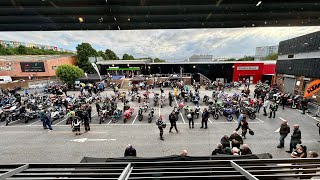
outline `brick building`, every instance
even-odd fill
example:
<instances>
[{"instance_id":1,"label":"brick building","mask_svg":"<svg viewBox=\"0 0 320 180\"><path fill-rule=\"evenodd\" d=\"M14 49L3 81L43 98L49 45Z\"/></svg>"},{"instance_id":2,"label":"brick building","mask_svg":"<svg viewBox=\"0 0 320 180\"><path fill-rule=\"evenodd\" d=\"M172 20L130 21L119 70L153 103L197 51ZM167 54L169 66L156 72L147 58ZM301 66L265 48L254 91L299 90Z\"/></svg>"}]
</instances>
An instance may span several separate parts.
<instances>
[{"instance_id":1,"label":"brick building","mask_svg":"<svg viewBox=\"0 0 320 180\"><path fill-rule=\"evenodd\" d=\"M0 76L11 76L12 80L21 79L38 79L51 77L55 77L55 69L60 65L67 64L74 65L76 62L76 57L73 55L21 55L17 56L0 56Z\"/></svg>"}]
</instances>

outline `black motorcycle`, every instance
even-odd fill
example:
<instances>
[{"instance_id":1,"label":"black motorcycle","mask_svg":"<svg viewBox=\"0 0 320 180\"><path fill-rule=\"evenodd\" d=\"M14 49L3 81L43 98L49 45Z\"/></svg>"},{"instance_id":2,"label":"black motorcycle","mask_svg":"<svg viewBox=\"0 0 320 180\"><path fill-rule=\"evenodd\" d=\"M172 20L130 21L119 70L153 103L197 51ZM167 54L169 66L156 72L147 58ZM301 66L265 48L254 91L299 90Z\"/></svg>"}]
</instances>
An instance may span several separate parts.
<instances>
[{"instance_id":1,"label":"black motorcycle","mask_svg":"<svg viewBox=\"0 0 320 180\"><path fill-rule=\"evenodd\" d=\"M151 108L148 115L148 123L151 123L154 116L154 113L155 109L153 108Z\"/></svg>"}]
</instances>

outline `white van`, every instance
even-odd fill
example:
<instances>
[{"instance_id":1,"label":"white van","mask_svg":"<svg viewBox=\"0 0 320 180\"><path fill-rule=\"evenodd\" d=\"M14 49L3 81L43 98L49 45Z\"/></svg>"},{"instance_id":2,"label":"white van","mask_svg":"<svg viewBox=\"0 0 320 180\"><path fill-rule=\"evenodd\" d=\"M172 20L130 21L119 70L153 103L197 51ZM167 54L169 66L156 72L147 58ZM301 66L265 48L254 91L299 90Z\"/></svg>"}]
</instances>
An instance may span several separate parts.
<instances>
[{"instance_id":1,"label":"white van","mask_svg":"<svg viewBox=\"0 0 320 180\"><path fill-rule=\"evenodd\" d=\"M7 83L12 82L12 78L9 76L0 76L0 83Z\"/></svg>"}]
</instances>

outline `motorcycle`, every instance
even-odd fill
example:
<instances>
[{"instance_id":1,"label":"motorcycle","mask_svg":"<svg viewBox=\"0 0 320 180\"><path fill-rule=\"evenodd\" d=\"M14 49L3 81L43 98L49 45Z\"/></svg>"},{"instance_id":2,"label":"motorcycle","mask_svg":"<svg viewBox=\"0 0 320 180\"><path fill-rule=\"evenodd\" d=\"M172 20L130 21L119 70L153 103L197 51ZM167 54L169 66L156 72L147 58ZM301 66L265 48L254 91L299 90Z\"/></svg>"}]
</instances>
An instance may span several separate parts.
<instances>
[{"instance_id":1,"label":"motorcycle","mask_svg":"<svg viewBox=\"0 0 320 180\"><path fill-rule=\"evenodd\" d=\"M130 108L124 112L124 123L128 122L126 121L130 119L133 113L134 109L132 108Z\"/></svg>"},{"instance_id":2,"label":"motorcycle","mask_svg":"<svg viewBox=\"0 0 320 180\"><path fill-rule=\"evenodd\" d=\"M56 120L63 118L65 114L61 107L56 107L52 109L51 110L51 120L52 118L51 124Z\"/></svg>"},{"instance_id":3,"label":"motorcycle","mask_svg":"<svg viewBox=\"0 0 320 180\"><path fill-rule=\"evenodd\" d=\"M151 108L148 115L148 123L151 123L154 116L154 113L155 109L153 108Z\"/></svg>"},{"instance_id":4,"label":"motorcycle","mask_svg":"<svg viewBox=\"0 0 320 180\"><path fill-rule=\"evenodd\" d=\"M217 111L216 107L215 107L211 105L213 104L209 105L208 110L209 114L211 114L216 121L219 117L219 115Z\"/></svg>"},{"instance_id":5,"label":"motorcycle","mask_svg":"<svg viewBox=\"0 0 320 180\"><path fill-rule=\"evenodd\" d=\"M118 109L114 111L111 117L112 118L112 122L115 123L116 123L121 116L122 114L122 110Z\"/></svg>"},{"instance_id":6,"label":"motorcycle","mask_svg":"<svg viewBox=\"0 0 320 180\"><path fill-rule=\"evenodd\" d=\"M256 112L254 108L248 107L246 108L246 112L250 119L254 120L256 117L256 113L255 115Z\"/></svg>"},{"instance_id":7,"label":"motorcycle","mask_svg":"<svg viewBox=\"0 0 320 180\"><path fill-rule=\"evenodd\" d=\"M138 112L138 117L139 121L142 121L143 119L143 109L140 105Z\"/></svg>"},{"instance_id":8,"label":"motorcycle","mask_svg":"<svg viewBox=\"0 0 320 180\"><path fill-rule=\"evenodd\" d=\"M157 106L159 101L159 94L157 92L154 97L154 106Z\"/></svg>"},{"instance_id":9,"label":"motorcycle","mask_svg":"<svg viewBox=\"0 0 320 180\"><path fill-rule=\"evenodd\" d=\"M136 97L138 101L138 103L141 103L141 95L139 94L138 93Z\"/></svg>"},{"instance_id":10,"label":"motorcycle","mask_svg":"<svg viewBox=\"0 0 320 180\"><path fill-rule=\"evenodd\" d=\"M228 121L232 121L233 119L233 115L232 117L233 111L231 108L223 108L222 113L224 114L222 115L226 117Z\"/></svg>"},{"instance_id":11,"label":"motorcycle","mask_svg":"<svg viewBox=\"0 0 320 180\"><path fill-rule=\"evenodd\" d=\"M203 98L203 102L207 105L209 101L209 96L205 95Z\"/></svg>"},{"instance_id":12,"label":"motorcycle","mask_svg":"<svg viewBox=\"0 0 320 180\"><path fill-rule=\"evenodd\" d=\"M100 119L99 124L100 124L106 120L107 120L109 112L107 109L103 109L102 111L101 109L100 115Z\"/></svg>"},{"instance_id":13,"label":"motorcycle","mask_svg":"<svg viewBox=\"0 0 320 180\"><path fill-rule=\"evenodd\" d=\"M164 100L165 102L164 98L161 98L160 101L160 107L162 108L164 105Z\"/></svg>"},{"instance_id":14,"label":"motorcycle","mask_svg":"<svg viewBox=\"0 0 320 180\"><path fill-rule=\"evenodd\" d=\"M144 102L143 107L145 112L147 112L147 111L149 107L149 103L148 102Z\"/></svg>"},{"instance_id":15,"label":"motorcycle","mask_svg":"<svg viewBox=\"0 0 320 180\"><path fill-rule=\"evenodd\" d=\"M20 113L20 109L21 107L18 108L16 105L11 107L7 110L6 111L6 125L5 123L6 127L10 122L23 119L25 120L25 117L21 114Z\"/></svg>"},{"instance_id":16,"label":"motorcycle","mask_svg":"<svg viewBox=\"0 0 320 180\"><path fill-rule=\"evenodd\" d=\"M25 118L25 123L28 123L29 120L36 119L38 116L38 112L36 111L28 111L24 114Z\"/></svg>"}]
</instances>

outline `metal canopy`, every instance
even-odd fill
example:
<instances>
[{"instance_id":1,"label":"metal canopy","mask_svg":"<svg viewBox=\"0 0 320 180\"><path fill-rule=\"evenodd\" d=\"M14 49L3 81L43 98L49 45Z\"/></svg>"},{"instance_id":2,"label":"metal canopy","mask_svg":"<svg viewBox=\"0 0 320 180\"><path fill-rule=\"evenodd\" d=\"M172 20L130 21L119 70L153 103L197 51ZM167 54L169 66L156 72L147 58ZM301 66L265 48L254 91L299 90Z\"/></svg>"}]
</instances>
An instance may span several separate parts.
<instances>
[{"instance_id":1,"label":"metal canopy","mask_svg":"<svg viewBox=\"0 0 320 180\"><path fill-rule=\"evenodd\" d=\"M251 180L262 179L295 178L320 178L320 159L254 159L240 160L219 160L175 161L141 162L132 162L128 163L120 162L93 163L73 164L18 164L0 165L0 179L24 179L22 180L31 179L103 179L116 179L120 180L129 179L211 179L230 179L234 180L241 179L247 179Z\"/></svg>"},{"instance_id":2,"label":"metal canopy","mask_svg":"<svg viewBox=\"0 0 320 180\"><path fill-rule=\"evenodd\" d=\"M0 0L0 31L41 31L64 30L118 30L141 29L170 29L193 28L222 28L245 27L290 26L313 26L320 25L320 4L319 0L271 0L258 2L260 0Z\"/></svg>"}]
</instances>

